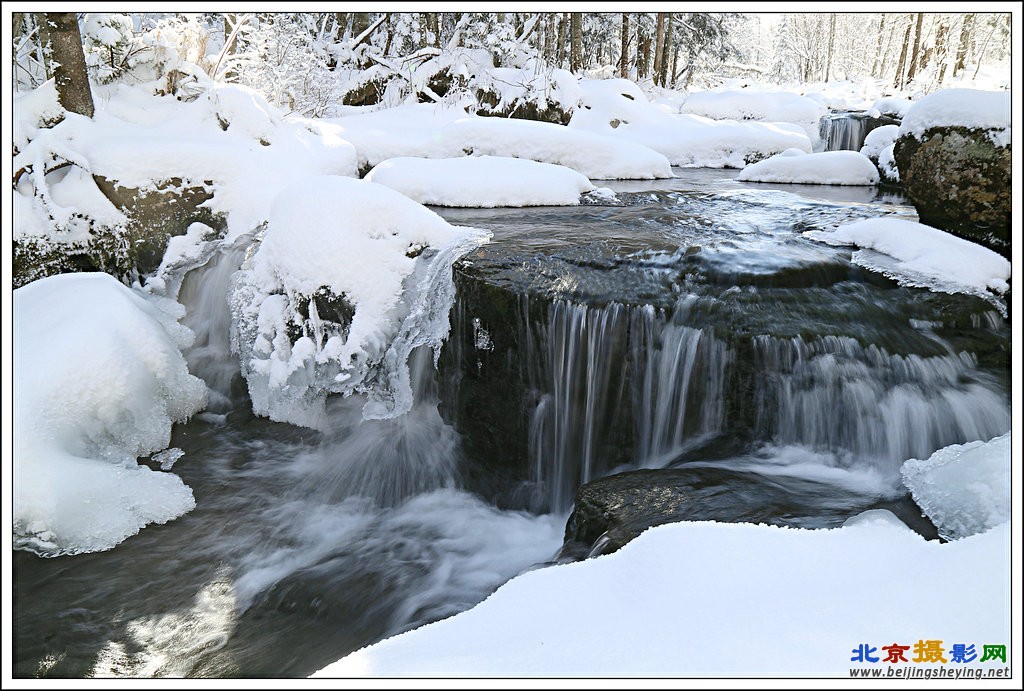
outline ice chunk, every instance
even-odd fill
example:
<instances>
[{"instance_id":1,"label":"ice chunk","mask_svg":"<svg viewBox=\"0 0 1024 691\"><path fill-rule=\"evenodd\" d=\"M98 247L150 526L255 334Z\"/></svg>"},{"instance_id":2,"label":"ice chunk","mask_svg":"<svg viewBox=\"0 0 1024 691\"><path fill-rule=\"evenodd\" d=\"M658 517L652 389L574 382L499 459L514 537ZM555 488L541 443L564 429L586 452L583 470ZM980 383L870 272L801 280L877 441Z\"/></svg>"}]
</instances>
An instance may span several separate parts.
<instances>
[{"instance_id":1,"label":"ice chunk","mask_svg":"<svg viewBox=\"0 0 1024 691\"><path fill-rule=\"evenodd\" d=\"M192 333L106 273L62 274L36 281L14 291L15 385L14 516L15 546L52 556L110 549L151 522L164 523L194 508L192 492L177 476L138 465L135 458L164 449L169 443L172 423L187 418L206 404L206 386L189 373L179 348L188 344Z\"/></svg>"},{"instance_id":2,"label":"ice chunk","mask_svg":"<svg viewBox=\"0 0 1024 691\"><path fill-rule=\"evenodd\" d=\"M903 482L910 490L914 499L936 526L944 539L953 540L983 532L1010 519L1010 463L1011 455L1010 432L986 442L978 441L945 447L935 452L927 460L909 459L902 466Z\"/></svg>"}]
</instances>

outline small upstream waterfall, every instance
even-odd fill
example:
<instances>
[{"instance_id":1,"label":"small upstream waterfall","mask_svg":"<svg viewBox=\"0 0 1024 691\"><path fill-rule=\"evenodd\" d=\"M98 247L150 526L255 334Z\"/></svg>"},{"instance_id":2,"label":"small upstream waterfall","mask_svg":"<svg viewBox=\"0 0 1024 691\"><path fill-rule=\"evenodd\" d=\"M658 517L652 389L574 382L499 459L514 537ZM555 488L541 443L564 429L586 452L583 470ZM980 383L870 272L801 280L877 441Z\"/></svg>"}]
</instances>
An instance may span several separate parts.
<instances>
[{"instance_id":1,"label":"small upstream waterfall","mask_svg":"<svg viewBox=\"0 0 1024 691\"><path fill-rule=\"evenodd\" d=\"M989 439L1004 433L1011 423L1005 398L992 378L978 370L975 357L967 353L927 356L891 354L874 345L864 346L851 338L823 336L806 341L802 338L782 339L758 335L753 342L758 381L756 406L760 436L779 444L794 444L851 456L848 462L871 466L891 476L905 459L928 457L935 449L968 440Z\"/></svg>"},{"instance_id":2,"label":"small upstream waterfall","mask_svg":"<svg viewBox=\"0 0 1024 691\"><path fill-rule=\"evenodd\" d=\"M689 298L682 300L671 317L649 306L625 306L617 303L596 307L556 300L550 307L540 355L545 365L534 373L533 387L542 393L529 421L531 479L542 496L541 503L556 511L569 509L577 486L611 472L623 455L635 466L658 467L674 459L681 453L720 432L723 424L723 377L731 355L724 343L716 339L712 332L681 324Z\"/></svg>"},{"instance_id":3,"label":"small upstream waterfall","mask_svg":"<svg viewBox=\"0 0 1024 691\"><path fill-rule=\"evenodd\" d=\"M859 151L869 130L867 117L859 117L849 113L834 113L822 119L820 127L820 135L823 142L825 151L851 150Z\"/></svg>"}]
</instances>

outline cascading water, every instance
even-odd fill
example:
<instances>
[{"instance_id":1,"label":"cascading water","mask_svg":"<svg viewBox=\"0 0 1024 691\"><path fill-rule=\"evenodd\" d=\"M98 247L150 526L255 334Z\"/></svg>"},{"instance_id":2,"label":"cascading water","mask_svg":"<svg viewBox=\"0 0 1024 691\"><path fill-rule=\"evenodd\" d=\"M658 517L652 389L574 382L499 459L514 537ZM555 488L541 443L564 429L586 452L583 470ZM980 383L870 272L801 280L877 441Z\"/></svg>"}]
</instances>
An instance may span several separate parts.
<instances>
[{"instance_id":1,"label":"cascading water","mask_svg":"<svg viewBox=\"0 0 1024 691\"><path fill-rule=\"evenodd\" d=\"M764 438L779 444L800 444L812 449L850 456L845 463L875 467L890 477L898 476L899 467L907 458L927 458L935 449L969 440L990 439L1005 432L1011 423L1004 393L990 375L978 370L976 357L964 352L928 357L892 354L874 345L863 346L852 338L825 336L806 341L799 337L788 339L759 336L753 339L756 368L760 373L757 396L758 426Z\"/></svg>"}]
</instances>

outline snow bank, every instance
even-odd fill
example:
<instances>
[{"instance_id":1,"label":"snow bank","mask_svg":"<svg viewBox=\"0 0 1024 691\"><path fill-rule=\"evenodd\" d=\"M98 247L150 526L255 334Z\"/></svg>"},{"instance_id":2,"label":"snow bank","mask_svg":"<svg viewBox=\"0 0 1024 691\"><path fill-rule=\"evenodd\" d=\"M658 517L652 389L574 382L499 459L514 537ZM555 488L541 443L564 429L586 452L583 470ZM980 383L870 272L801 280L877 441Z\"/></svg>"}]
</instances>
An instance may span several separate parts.
<instances>
[{"instance_id":1,"label":"snow bank","mask_svg":"<svg viewBox=\"0 0 1024 691\"><path fill-rule=\"evenodd\" d=\"M1007 292L1011 266L1008 260L987 248L926 225L901 219L883 217L858 221L840 226L833 231L808 231L804 236L835 245L852 245L877 251L896 259L895 265L882 267L876 264L868 257L855 252L854 261L867 267L882 271L906 284L922 286L942 292L965 292L985 295L989 290L999 294Z\"/></svg>"},{"instance_id":2,"label":"snow bank","mask_svg":"<svg viewBox=\"0 0 1024 691\"><path fill-rule=\"evenodd\" d=\"M805 153L799 150L790 150L745 167L735 179L742 181L813 184L852 185L873 185L878 183L879 175L875 165L862 153L851 151L834 151L815 153Z\"/></svg>"},{"instance_id":3,"label":"snow bank","mask_svg":"<svg viewBox=\"0 0 1024 691\"><path fill-rule=\"evenodd\" d=\"M934 127L957 126L972 129L986 129L1003 133L996 144L1002 146L1008 146L1010 142L1010 126L1011 104L1009 91L985 91L970 89L945 89L930 94L915 103L908 109L899 129L900 136L910 135L920 139L926 130Z\"/></svg>"},{"instance_id":4,"label":"snow bank","mask_svg":"<svg viewBox=\"0 0 1024 691\"><path fill-rule=\"evenodd\" d=\"M943 637L947 650L954 643L1005 643L1010 637L1010 525L952 543L928 542L892 518L875 515L832 530L790 529L759 525L704 522L671 524L652 528L614 554L534 571L515 578L474 609L357 651L315 674L322 677L429 676L458 677L715 677L810 676L848 677L850 667L877 667L850 661L858 646L867 643L884 657L881 647L895 642L912 647L921 638Z\"/></svg>"},{"instance_id":5,"label":"snow bank","mask_svg":"<svg viewBox=\"0 0 1024 691\"><path fill-rule=\"evenodd\" d=\"M521 158L560 165L576 170L591 179L652 179L672 177L669 161L661 154L646 146L614 137L549 123L501 118L467 117L456 121L447 126L443 134L458 142L463 150L476 154Z\"/></svg>"},{"instance_id":6,"label":"snow bank","mask_svg":"<svg viewBox=\"0 0 1024 691\"><path fill-rule=\"evenodd\" d=\"M469 115L459 108L447 108L437 105L417 104L335 119L330 122L337 126L341 135L356 147L360 166L374 166L387 159L402 157L433 158L452 158L472 154L519 158L569 167L592 179L651 179L672 177L669 161L649 148L615 138L576 130L556 124L515 119Z\"/></svg>"},{"instance_id":7,"label":"snow bank","mask_svg":"<svg viewBox=\"0 0 1024 691\"><path fill-rule=\"evenodd\" d=\"M581 194L596 189L584 175L565 167L522 159L486 156L474 156L448 159L395 158L381 162L366 175L365 180L378 183L396 190L420 203L451 207L511 207L557 205L577 205Z\"/></svg>"},{"instance_id":8,"label":"snow bank","mask_svg":"<svg viewBox=\"0 0 1024 691\"><path fill-rule=\"evenodd\" d=\"M791 148L797 148L807 152L812 151L812 142L800 126L782 123L719 121L695 115L671 113L666 107L652 104L634 83L621 79L587 80L580 84L584 92L583 106L576 110L569 124L570 128L635 142L663 154L674 165L688 167L741 168L748 163Z\"/></svg>"},{"instance_id":9,"label":"snow bank","mask_svg":"<svg viewBox=\"0 0 1024 691\"><path fill-rule=\"evenodd\" d=\"M192 333L105 273L64 274L39 280L14 291L15 448L14 453L14 545L50 556L110 549L149 523L165 523L195 508L192 493L177 476L138 465L135 458L166 448L170 440L172 423L186 419L206 404L206 388L202 381L189 374L179 348L188 346Z\"/></svg>"},{"instance_id":10,"label":"snow bank","mask_svg":"<svg viewBox=\"0 0 1024 691\"><path fill-rule=\"evenodd\" d=\"M690 93L682 104L681 112L719 120L752 120L764 122L784 122L799 125L807 134L813 145L817 140L820 119L826 115L827 109L823 104L811 98L788 92L710 91Z\"/></svg>"},{"instance_id":11,"label":"snow bank","mask_svg":"<svg viewBox=\"0 0 1024 691\"><path fill-rule=\"evenodd\" d=\"M1010 520L1010 486L1011 441L1009 432L988 442L978 441L945 447L932 454L927 460L911 459L904 463L902 469L903 480L917 503L937 527L941 536L949 540L956 540L983 532Z\"/></svg>"},{"instance_id":12,"label":"snow bank","mask_svg":"<svg viewBox=\"0 0 1024 691\"><path fill-rule=\"evenodd\" d=\"M56 212L73 218L78 210L53 203L56 187L71 187L72 177L55 181L42 176L43 169L67 160L86 173L92 187L91 174L99 174L128 188L149 189L176 178L175 184L210 188L215 194L206 206L227 218L229 239L253 230L268 219L270 202L280 189L306 176L328 174L355 176L356 170L355 148L339 136L339 129L329 124L286 120L256 92L237 85L210 85L209 89L192 102L183 102L171 97L156 97L129 86L105 87L97 98L97 112L93 119L69 115L62 122L38 135L15 158L15 169L31 165L33 189L19 190L29 197L38 194L33 206L23 205L25 222L17 232L24 233L26 228L39 232L50 226L46 218ZM52 239L66 241L66 237L51 233ZM35 224L30 218L33 213L43 220ZM79 195L82 185L76 184L72 194Z\"/></svg>"},{"instance_id":13,"label":"snow bank","mask_svg":"<svg viewBox=\"0 0 1024 691\"><path fill-rule=\"evenodd\" d=\"M269 221L258 250L243 266L230 295L233 317L232 348L239 353L255 412L275 420L313 427L320 426L328 393L368 393L364 418L392 417L411 408L412 398L407 361L411 349L426 344L438 351L449 330L448 314L454 294L451 263L487 238L482 232L450 226L439 216L401 194L381 185L342 177L324 176L304 181L282 191L273 202Z\"/></svg>"}]
</instances>

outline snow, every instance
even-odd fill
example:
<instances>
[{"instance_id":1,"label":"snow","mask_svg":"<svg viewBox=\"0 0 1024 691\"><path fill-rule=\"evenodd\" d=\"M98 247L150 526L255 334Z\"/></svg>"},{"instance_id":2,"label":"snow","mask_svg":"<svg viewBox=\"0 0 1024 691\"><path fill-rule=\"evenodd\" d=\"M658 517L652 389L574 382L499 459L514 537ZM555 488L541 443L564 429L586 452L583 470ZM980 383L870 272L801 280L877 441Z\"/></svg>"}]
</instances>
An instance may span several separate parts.
<instances>
[{"instance_id":1,"label":"snow","mask_svg":"<svg viewBox=\"0 0 1024 691\"><path fill-rule=\"evenodd\" d=\"M398 191L419 203L451 207L511 207L557 205L577 205L581 194L596 190L587 177L569 168L522 159L487 156L473 156L448 159L394 158L381 162L366 175L365 180L381 184Z\"/></svg>"},{"instance_id":2,"label":"snow","mask_svg":"<svg viewBox=\"0 0 1024 691\"><path fill-rule=\"evenodd\" d=\"M532 571L513 579L474 609L361 649L315 673L319 677L659 677L707 677L824 676L847 677L853 664L850 657L862 642L879 649L894 642L911 646L923 637L942 636L947 644L1004 642L1009 639L1010 524L948 544L924 540L887 513L874 514L833 530L810 530L759 525L688 522L653 527L617 552L589 560Z\"/></svg>"},{"instance_id":3,"label":"snow","mask_svg":"<svg viewBox=\"0 0 1024 691\"><path fill-rule=\"evenodd\" d=\"M984 295L990 291L999 294L1007 292L1011 269L1009 260L987 248L926 225L901 219L881 217L841 225L833 231L809 231L803 235L833 245L852 245L882 253L897 261L886 269L912 285L921 285L943 292L965 292ZM859 257L869 263L860 262L856 252L853 260L873 269L869 256Z\"/></svg>"},{"instance_id":4,"label":"snow","mask_svg":"<svg viewBox=\"0 0 1024 691\"><path fill-rule=\"evenodd\" d=\"M273 203L267 227L257 251L243 266L230 297L233 314L233 350L239 352L255 412L279 421L312 427L322 424L327 393L369 393L363 416L370 418L392 417L410 409L412 401L407 359L414 346L429 345L438 351L449 330L448 314L454 294L450 267L457 258L487 239L483 232L453 227L428 209L387 187L368 181L332 176L307 179L279 193ZM319 314L312 296L325 288L336 299L343 298L353 311L349 325ZM293 343L289 334L294 327L302 333Z\"/></svg>"},{"instance_id":5,"label":"snow","mask_svg":"<svg viewBox=\"0 0 1024 691\"><path fill-rule=\"evenodd\" d=\"M62 122L33 139L15 158L15 169L32 164L32 188L18 189L31 203L20 202L25 223L19 223L19 234L46 232L48 214L72 220L80 210L55 204L59 188L73 188L66 196L98 195L90 174L99 174L128 188L151 189L162 182L178 180L182 185L209 187L214 193L208 209L226 216L229 239L254 230L267 220L272 199L280 189L304 177L326 174L355 176L356 158L354 147L340 137L338 129L326 122L315 127L303 121L287 121L256 92L236 85L209 84L209 90L190 103L170 97L158 97L124 86L97 87L97 112L93 120L69 113ZM43 177L42 170L64 159L86 174L56 180ZM86 210L104 228L116 223L108 201L106 211ZM70 236L51 232L48 239L67 242Z\"/></svg>"},{"instance_id":6,"label":"snow","mask_svg":"<svg viewBox=\"0 0 1024 691\"><path fill-rule=\"evenodd\" d=\"M929 128L957 126L972 129L998 130L1005 133L1004 138L996 145L1009 146L1011 104L1009 91L984 91L973 89L945 89L929 94L918 101L907 111L899 130L900 136L910 135L920 139Z\"/></svg>"},{"instance_id":7,"label":"snow","mask_svg":"<svg viewBox=\"0 0 1024 691\"><path fill-rule=\"evenodd\" d=\"M36 89L18 96L14 99L13 108L13 143L16 150L21 150L33 139L39 135L41 129L58 121L64 116L65 111L59 102L54 80L51 79Z\"/></svg>"},{"instance_id":8,"label":"snow","mask_svg":"<svg viewBox=\"0 0 1024 691\"><path fill-rule=\"evenodd\" d=\"M621 79L585 80L580 83L584 93L583 106L576 110L569 124L571 128L637 143L663 154L673 165L686 167L741 168L748 163L791 148L797 148L807 152L812 151L812 141L798 124L722 121L691 114L674 114L667 106L651 103L635 83Z\"/></svg>"},{"instance_id":9,"label":"snow","mask_svg":"<svg viewBox=\"0 0 1024 691\"><path fill-rule=\"evenodd\" d=\"M682 104L681 112L719 120L752 120L766 122L783 122L796 124L803 128L813 143L817 141L819 120L826 115L827 110L823 104L811 98L788 92L743 91L709 91L690 93Z\"/></svg>"},{"instance_id":10,"label":"snow","mask_svg":"<svg viewBox=\"0 0 1024 691\"><path fill-rule=\"evenodd\" d=\"M884 177L891 181L898 182L900 178L898 169L895 162L894 153L895 142L899 133L899 125L886 125L874 129L867 134L860 152L875 162Z\"/></svg>"},{"instance_id":11,"label":"snow","mask_svg":"<svg viewBox=\"0 0 1024 691\"><path fill-rule=\"evenodd\" d=\"M980 533L1010 520L1010 486L1011 441L1009 432L988 442L976 441L939 449L926 460L911 459L902 464L903 483L910 489L916 502L937 527L941 536L949 540L956 540Z\"/></svg>"},{"instance_id":12,"label":"snow","mask_svg":"<svg viewBox=\"0 0 1024 691\"><path fill-rule=\"evenodd\" d=\"M873 185L878 183L879 175L875 165L862 153L851 151L833 151L814 153L805 153L799 150L790 150L750 165L744 168L736 178L741 181L814 184L851 185Z\"/></svg>"},{"instance_id":13,"label":"snow","mask_svg":"<svg viewBox=\"0 0 1024 691\"><path fill-rule=\"evenodd\" d=\"M906 115L909 110L914 104L912 100L896 97L885 97L874 102L868 111L875 111L881 115L888 115L902 120Z\"/></svg>"},{"instance_id":14,"label":"snow","mask_svg":"<svg viewBox=\"0 0 1024 691\"><path fill-rule=\"evenodd\" d=\"M189 373L179 349L189 343L192 332L105 273L63 274L35 281L14 291L15 446L14 453L14 526L16 546L50 556L107 550L151 523L165 523L195 508L191 490L176 476L137 465L136 458L167 448L173 422L185 420L206 405L206 386Z\"/></svg>"},{"instance_id":15,"label":"snow","mask_svg":"<svg viewBox=\"0 0 1024 691\"><path fill-rule=\"evenodd\" d=\"M435 158L452 158L470 154L520 158L570 167L591 179L651 179L672 177L669 162L661 155L647 147L608 136L580 131L553 123L471 115L458 108L446 108L440 105L414 104L334 119L328 122L338 127L340 135L353 144L357 152L360 167L375 166L386 159L402 157Z\"/></svg>"}]
</instances>

